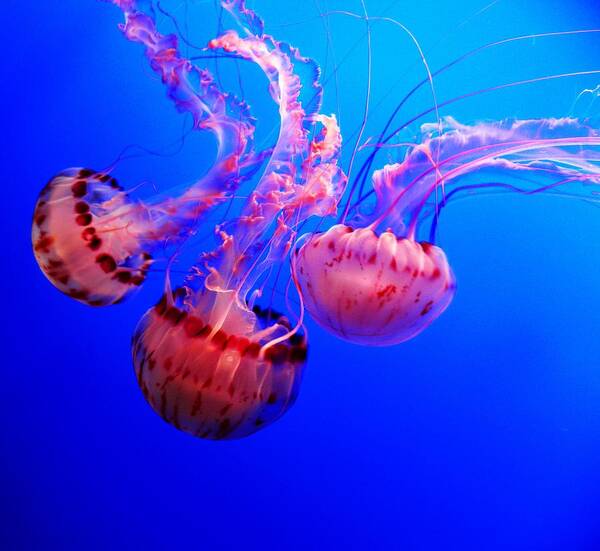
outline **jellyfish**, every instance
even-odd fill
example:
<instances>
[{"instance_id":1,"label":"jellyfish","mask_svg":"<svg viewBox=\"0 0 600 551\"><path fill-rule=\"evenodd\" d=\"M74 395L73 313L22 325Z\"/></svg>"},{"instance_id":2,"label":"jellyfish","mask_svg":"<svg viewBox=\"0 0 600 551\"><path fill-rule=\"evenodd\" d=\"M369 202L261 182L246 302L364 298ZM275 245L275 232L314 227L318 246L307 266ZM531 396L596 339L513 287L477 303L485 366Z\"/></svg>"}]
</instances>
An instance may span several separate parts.
<instances>
[{"instance_id":1,"label":"jellyfish","mask_svg":"<svg viewBox=\"0 0 600 551\"><path fill-rule=\"evenodd\" d=\"M137 200L121 188L109 171L100 172L86 168L71 168L58 173L41 191L34 210L32 232L34 255L43 273L57 289L79 301L92 306L102 306L118 303L143 283L152 262L152 253L167 242L173 244L186 238L199 223L206 212L225 201L240 184L255 174L269 151L253 151L254 123L247 104L230 94L221 91L208 71L199 68L179 53L176 35L162 35L157 31L151 9L142 10L134 0L113 0L123 10L125 21L121 28L126 38L143 45L151 66L161 77L169 97L180 112L191 114L195 130L212 132L217 141L217 152L213 165L207 173L178 196L167 197L161 196L145 201Z\"/></svg>"},{"instance_id":2,"label":"jellyfish","mask_svg":"<svg viewBox=\"0 0 600 551\"><path fill-rule=\"evenodd\" d=\"M235 31L229 31L210 42L209 47L256 63L267 77L271 96L279 108L280 125L278 138L264 171L237 216L217 228L218 246L212 251L204 252L183 285L172 292L168 279L163 299L143 316L134 333L132 351L137 380L148 403L168 423L195 436L217 440L245 437L269 425L289 410L297 396L307 355L307 337L303 334L301 317L294 323L270 306L261 307L259 301L272 269L285 260L296 237L298 227L311 216L321 217L334 213L346 177L338 166L342 138L335 117L319 114L321 93L316 65L293 48L263 33L263 22L240 0L222 3L224 7L239 21L246 34L242 39ZM306 102L301 99L302 91L308 92Z\"/></svg>"},{"instance_id":3,"label":"jellyfish","mask_svg":"<svg viewBox=\"0 0 600 551\"><path fill-rule=\"evenodd\" d=\"M277 419L289 409L297 397L307 353L307 340L300 330L290 335L291 328L288 319L270 309L261 310L257 305L252 310L253 320L250 325L247 320L248 311L234 312L230 309L221 328L212 325L198 315L200 309L211 312L213 307L196 303L192 309L186 305L187 294L181 287L168 301L166 294L155 307L146 313L136 330L133 340L133 356L137 379L144 396L155 411L176 428L203 438L216 439L231 439L249 435ZM283 337L281 342L264 350L267 342Z\"/></svg>"},{"instance_id":4,"label":"jellyfish","mask_svg":"<svg viewBox=\"0 0 600 551\"><path fill-rule=\"evenodd\" d=\"M140 232L144 224L151 227L146 209L139 204L133 203L114 178L107 174L97 173L89 169L72 168L62 172L52 179L40 194L35 210L32 228L32 238L34 253L39 265L46 276L58 289L77 300L93 306L102 306L120 301L131 291L142 284L151 265L150 247L145 248L140 242Z\"/></svg>"},{"instance_id":5,"label":"jellyfish","mask_svg":"<svg viewBox=\"0 0 600 551\"><path fill-rule=\"evenodd\" d=\"M410 145L402 162L387 165L373 173L372 189L351 203L339 223L324 232L307 234L300 240L291 258L294 274L307 310L319 325L340 338L363 345L386 346L403 342L418 335L445 311L455 295L456 281L445 253L435 242L437 221L442 207L461 194L495 190L504 190L530 195L541 193L567 194L594 200L589 187L600 185L600 131L586 122L571 118L527 120L508 120L464 125L447 116L440 124L424 124L415 145ZM419 229L433 217L427 241L418 241Z\"/></svg>"}]
</instances>

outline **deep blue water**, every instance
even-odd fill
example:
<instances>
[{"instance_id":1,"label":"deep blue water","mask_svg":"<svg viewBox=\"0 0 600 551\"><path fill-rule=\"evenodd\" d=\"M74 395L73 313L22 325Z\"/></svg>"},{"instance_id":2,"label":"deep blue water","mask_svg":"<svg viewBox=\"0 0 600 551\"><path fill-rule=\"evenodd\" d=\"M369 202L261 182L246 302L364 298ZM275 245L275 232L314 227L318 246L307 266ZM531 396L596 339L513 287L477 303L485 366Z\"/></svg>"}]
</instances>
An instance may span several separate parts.
<instances>
[{"instance_id":1,"label":"deep blue water","mask_svg":"<svg viewBox=\"0 0 600 551\"><path fill-rule=\"evenodd\" d=\"M600 550L600 293L600 210L584 202L538 197L487 196L455 203L442 214L440 240L458 277L459 291L448 312L415 340L392 348L365 348L338 341L310 322L311 354L299 401L281 421L247 439L230 442L200 441L174 430L150 410L136 385L130 358L130 335L140 315L158 298L163 280L159 272L138 295L120 306L99 310L76 303L55 291L37 268L30 246L31 213L39 190L54 173L68 166L106 167L126 144L136 143L166 152L185 124L148 68L139 47L124 40L117 28L121 12L107 3L77 0L23 3L11 0L3 4L4 53L3 58L3 289L0 481L0 547L4 549L219 549ZM489 0L398 2L367 0L369 14L395 17L415 33L433 70L483 43L523 34L600 27L600 8L591 0L500 0L482 12ZM492 49L453 68L435 81L440 100L495 84L572 71L600 69L600 35L529 40ZM578 92L600 83L593 75L522 86L469 99L442 111L465 122L506 117L539 117L567 115ZM329 30L340 78L328 80L324 112L338 111L347 145L361 120L366 81L364 23L341 15L330 15ZM373 22L373 104L366 135L375 135L396 103L425 73L408 37L392 25ZM267 31L317 60L328 76L334 64L317 2L253 1L252 5L265 19ZM209 137L194 137L177 156L141 156L120 165L115 174L130 187L148 179L162 187L192 181L209 163L213 145ZM216 31L214 3L190 1L186 18L183 2L164 0L197 43L204 44ZM248 73L243 88L259 120L272 121L260 129L266 141L275 117L263 80ZM425 88L399 117L402 121L432 105ZM238 83L233 64L220 61L219 71L225 83ZM353 0L327 6L360 12L360 3Z\"/></svg>"}]
</instances>

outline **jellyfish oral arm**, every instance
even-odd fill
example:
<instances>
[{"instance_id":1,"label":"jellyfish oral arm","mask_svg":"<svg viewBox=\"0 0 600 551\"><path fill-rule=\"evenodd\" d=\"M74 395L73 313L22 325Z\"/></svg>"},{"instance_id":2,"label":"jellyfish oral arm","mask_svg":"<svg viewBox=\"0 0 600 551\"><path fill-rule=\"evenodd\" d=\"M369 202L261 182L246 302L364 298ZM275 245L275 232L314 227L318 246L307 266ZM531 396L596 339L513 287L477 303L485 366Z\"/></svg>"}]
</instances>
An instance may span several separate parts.
<instances>
[{"instance_id":1,"label":"jellyfish oral arm","mask_svg":"<svg viewBox=\"0 0 600 551\"><path fill-rule=\"evenodd\" d=\"M372 227L392 227L398 234L413 237L419 214L431 195L439 189L443 195L448 187L456 185L467 175L473 177L480 171L491 168L508 175L520 171L535 171L578 180L598 183L600 172L597 164L600 160L600 136L593 130L571 119L547 119L539 121L514 121L510 123L481 124L470 127L456 128L439 138L434 138L413 149L402 163L387 166L373 174L373 186L377 199L375 210L368 224ZM438 163L422 150L438 152ZM547 138L539 134L546 130ZM561 131L569 137L560 137Z\"/></svg>"},{"instance_id":2,"label":"jellyfish oral arm","mask_svg":"<svg viewBox=\"0 0 600 551\"><path fill-rule=\"evenodd\" d=\"M194 129L211 131L217 140L217 151L215 160L210 171L180 196L171 200L168 207L182 219L194 221L203 210L226 199L230 191L235 190L244 179L246 174L251 172L264 161L264 154L256 154L253 149L254 123L247 104L232 95L221 91L208 70L198 68L188 59L180 55L176 35L163 35L157 30L152 13L141 10L140 3L130 0L113 0L114 4L121 8L125 16L125 23L120 26L125 36L131 41L141 43L145 48L147 57L153 70L159 74L167 89L167 94L178 110L192 116Z\"/></svg>"},{"instance_id":3,"label":"jellyfish oral arm","mask_svg":"<svg viewBox=\"0 0 600 551\"><path fill-rule=\"evenodd\" d=\"M256 187L243 209L238 225L238 229L232 237L233 246L223 249L227 254L243 261L220 260L228 265L236 267L237 276L229 279L225 286L234 286L242 297L252 287L259 275L290 249L293 238L291 227L313 214L326 215L334 212L345 178L337 164L341 145L341 135L335 117L312 113L307 115L299 99L302 85L317 90L316 71L310 71L314 78L308 84L302 82L296 71L296 65L312 67L313 63L288 46L284 47L269 36L255 36L247 29L249 36L241 38L233 30L209 42L210 49L220 49L256 63L264 72L269 82L270 94L279 107L280 127L278 139L268 163ZM321 132L310 141L309 131L320 126ZM263 250L249 254L249 250L261 241ZM271 236L264 239L272 226L276 226Z\"/></svg>"}]
</instances>

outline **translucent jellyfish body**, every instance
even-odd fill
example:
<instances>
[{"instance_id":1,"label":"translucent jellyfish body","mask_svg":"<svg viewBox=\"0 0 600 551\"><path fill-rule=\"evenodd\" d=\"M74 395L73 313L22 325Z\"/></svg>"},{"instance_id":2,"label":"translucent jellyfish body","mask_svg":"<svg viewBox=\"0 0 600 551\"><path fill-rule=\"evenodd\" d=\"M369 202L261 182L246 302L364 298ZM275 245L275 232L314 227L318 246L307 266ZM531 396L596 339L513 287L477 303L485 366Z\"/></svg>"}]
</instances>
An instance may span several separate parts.
<instances>
[{"instance_id":1,"label":"translucent jellyfish body","mask_svg":"<svg viewBox=\"0 0 600 551\"><path fill-rule=\"evenodd\" d=\"M325 233L313 235L295 251L293 261L296 277L307 310L320 325L335 335L355 343L376 346L392 345L408 340L422 331L448 307L454 295L455 280L443 250L431 244L396 237L390 230L377 235L372 230L365 228L354 231L347 225L335 225Z\"/></svg>"},{"instance_id":2,"label":"translucent jellyfish body","mask_svg":"<svg viewBox=\"0 0 600 551\"><path fill-rule=\"evenodd\" d=\"M319 324L337 336L359 344L386 345L402 342L418 334L447 308L454 295L455 281L444 252L437 245L417 242L418 231L427 220L433 220L428 241L434 242L436 225L441 208L458 193L491 190L503 190L530 195L542 192L592 197L588 186L600 183L599 152L600 136L597 130L574 119L552 119L483 123L467 127L447 118L439 136L440 125L424 125L421 142L410 148L402 162L387 165L373 173L372 189L359 196L348 210L345 224L337 225L323 234L307 235L292 258L294 272L307 309Z\"/></svg>"},{"instance_id":3,"label":"translucent jellyfish body","mask_svg":"<svg viewBox=\"0 0 600 551\"><path fill-rule=\"evenodd\" d=\"M146 209L139 204L131 202L114 179L107 175L95 173L91 170L74 168L62 173L51 180L41 193L35 208L32 229L32 239L35 258L44 274L59 290L78 300L93 306L101 306L118 302L134 288L142 284L151 262L151 254L144 249L144 239L149 237L148 232L149 222Z\"/></svg>"},{"instance_id":4,"label":"translucent jellyfish body","mask_svg":"<svg viewBox=\"0 0 600 551\"><path fill-rule=\"evenodd\" d=\"M200 307L189 310L176 295L173 302L164 298L142 318L133 338L133 358L138 382L147 401L162 418L179 429L202 438L215 439L228 439L244 437L268 425L283 415L294 403L298 393L307 351L306 339L300 333L296 333L269 348L263 348L266 343L289 332L290 326L287 320L269 310L254 309L254 314L244 311L241 318L229 313L226 321L219 329L211 323L215 314ZM253 322L248 323L249 317L254 317Z\"/></svg>"}]
</instances>

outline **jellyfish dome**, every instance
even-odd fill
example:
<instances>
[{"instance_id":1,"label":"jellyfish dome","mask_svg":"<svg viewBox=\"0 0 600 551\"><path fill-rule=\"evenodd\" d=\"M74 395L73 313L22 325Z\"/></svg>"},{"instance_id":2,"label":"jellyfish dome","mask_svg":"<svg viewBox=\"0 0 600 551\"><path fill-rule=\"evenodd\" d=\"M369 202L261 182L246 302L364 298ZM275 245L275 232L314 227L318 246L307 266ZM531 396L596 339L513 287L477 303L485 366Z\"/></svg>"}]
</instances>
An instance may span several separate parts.
<instances>
[{"instance_id":1,"label":"jellyfish dome","mask_svg":"<svg viewBox=\"0 0 600 551\"><path fill-rule=\"evenodd\" d=\"M139 223L144 221L144 209L128 198L114 178L88 169L73 168L60 173L49 182L40 195L34 211L32 230L32 239L35 257L44 274L60 290L75 299L94 306L101 306L118 302L134 288L142 284L151 263L151 256L139 241Z\"/></svg>"},{"instance_id":2,"label":"jellyfish dome","mask_svg":"<svg viewBox=\"0 0 600 551\"><path fill-rule=\"evenodd\" d=\"M295 275L306 307L320 325L341 338L359 344L375 346L388 346L408 340L423 330L446 309L452 300L455 290L455 279L444 252L437 246L404 238L399 238L389 230L378 235L368 227L354 230L349 226L338 224L321 234L313 235L295 250L293 261L296 267Z\"/></svg>"},{"instance_id":3,"label":"jellyfish dome","mask_svg":"<svg viewBox=\"0 0 600 551\"><path fill-rule=\"evenodd\" d=\"M209 322L221 316L217 304L209 300L210 294L204 295L193 310L197 315L188 314L189 308L183 305L189 298L181 288L172 298L166 296L141 319L133 338L133 358L138 382L146 399L155 411L168 422L181 430L199 437L218 440L244 437L257 431L282 416L296 400L307 353L307 342L300 331L270 347L264 348L267 343L290 332L289 321L275 312L255 306L252 312L244 308L235 313L231 304L220 329ZM197 314L204 311L203 317Z\"/></svg>"}]
</instances>

